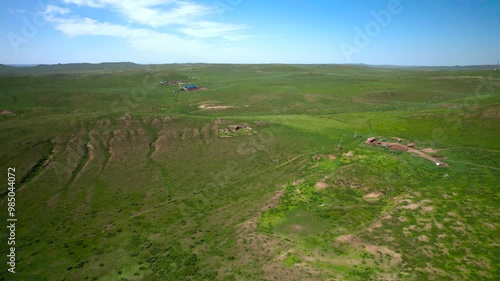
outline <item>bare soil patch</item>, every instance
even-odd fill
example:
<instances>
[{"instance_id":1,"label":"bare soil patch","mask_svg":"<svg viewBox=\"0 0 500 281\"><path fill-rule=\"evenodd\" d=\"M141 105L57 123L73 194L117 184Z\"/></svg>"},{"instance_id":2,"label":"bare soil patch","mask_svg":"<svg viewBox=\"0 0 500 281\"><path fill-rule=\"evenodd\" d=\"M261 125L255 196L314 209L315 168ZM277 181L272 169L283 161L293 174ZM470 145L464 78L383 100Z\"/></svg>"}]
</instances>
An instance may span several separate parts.
<instances>
[{"instance_id":1,"label":"bare soil patch","mask_svg":"<svg viewBox=\"0 0 500 281\"><path fill-rule=\"evenodd\" d=\"M483 222L483 225L487 227L491 230L495 230L496 229L495 225L491 224L492 223Z\"/></svg>"},{"instance_id":2,"label":"bare soil patch","mask_svg":"<svg viewBox=\"0 0 500 281\"><path fill-rule=\"evenodd\" d=\"M422 211L420 212L424 213L431 212L434 210L433 206L424 206L426 207L422 207Z\"/></svg>"},{"instance_id":3,"label":"bare soil patch","mask_svg":"<svg viewBox=\"0 0 500 281\"><path fill-rule=\"evenodd\" d=\"M257 222L262 213L278 205L284 193L284 189L277 191L273 197L268 200L267 204L262 207L259 212L254 215L248 220L244 222L240 225L239 232L238 245L243 249L248 248L252 251L241 251L241 261L244 263L249 262L256 259L263 258L267 251L274 248L278 242L277 240L268 237L261 233L256 232L257 226Z\"/></svg>"},{"instance_id":4,"label":"bare soil patch","mask_svg":"<svg viewBox=\"0 0 500 281\"><path fill-rule=\"evenodd\" d=\"M249 127L247 123L243 123L241 124L229 125L225 128L222 128L218 129L218 136L224 138L240 136L245 135L251 135L255 133L251 127Z\"/></svg>"},{"instance_id":5,"label":"bare soil patch","mask_svg":"<svg viewBox=\"0 0 500 281\"><path fill-rule=\"evenodd\" d=\"M418 208L419 206L418 204L412 203L414 204L405 205L407 206L403 206L400 208L405 209L414 210Z\"/></svg>"},{"instance_id":6,"label":"bare soil patch","mask_svg":"<svg viewBox=\"0 0 500 281\"><path fill-rule=\"evenodd\" d=\"M253 123L258 126L264 126L268 125L268 122L264 121L254 121Z\"/></svg>"},{"instance_id":7,"label":"bare soil patch","mask_svg":"<svg viewBox=\"0 0 500 281\"><path fill-rule=\"evenodd\" d=\"M122 143L126 141L127 139L126 134L127 136L127 131L124 129L117 129L113 131L113 135L109 141L108 144L108 149L110 157L109 158L109 162L113 161L117 158L118 154L117 151L120 151L120 149L116 149L116 147L119 147Z\"/></svg>"},{"instance_id":8,"label":"bare soil patch","mask_svg":"<svg viewBox=\"0 0 500 281\"><path fill-rule=\"evenodd\" d=\"M300 180L293 181L292 184L294 186L296 186L305 182L305 179L298 179Z\"/></svg>"},{"instance_id":9,"label":"bare soil patch","mask_svg":"<svg viewBox=\"0 0 500 281\"><path fill-rule=\"evenodd\" d=\"M186 84L186 82L182 81L169 81L168 80L167 85L173 85Z\"/></svg>"},{"instance_id":10,"label":"bare soil patch","mask_svg":"<svg viewBox=\"0 0 500 281\"><path fill-rule=\"evenodd\" d=\"M365 142L366 144L370 144L376 146L382 146L387 147L390 149L410 152L425 159L432 161L437 165L443 167L448 167L448 164L445 163L438 159L438 157L431 156L423 152L413 148L415 146L413 143L405 145L403 145L399 143L394 143L378 141L376 138L372 137L368 138ZM429 149L428 147L427 150Z\"/></svg>"},{"instance_id":11,"label":"bare soil patch","mask_svg":"<svg viewBox=\"0 0 500 281\"><path fill-rule=\"evenodd\" d=\"M482 113L482 117L485 118L491 119L500 120L500 109L498 105L496 105L496 107L489 108L483 111Z\"/></svg>"},{"instance_id":12,"label":"bare soil patch","mask_svg":"<svg viewBox=\"0 0 500 281\"><path fill-rule=\"evenodd\" d=\"M376 256L380 253L392 257L391 264L395 264L396 265L401 263L402 259L401 254L398 253L384 246L366 245L365 250L371 253Z\"/></svg>"},{"instance_id":13,"label":"bare soil patch","mask_svg":"<svg viewBox=\"0 0 500 281\"><path fill-rule=\"evenodd\" d=\"M158 136L156 140L152 145L153 151L151 155L152 160L153 159L157 159L158 154L161 154L162 152L163 147L167 144L167 135L164 133L166 132L161 131Z\"/></svg>"},{"instance_id":14,"label":"bare soil patch","mask_svg":"<svg viewBox=\"0 0 500 281\"><path fill-rule=\"evenodd\" d=\"M75 179L75 181L79 179L83 172L85 172L89 164L90 163L95 159L96 155L95 148L94 144L93 146L90 142L86 144L89 157L82 167L82 168L76 176Z\"/></svg>"},{"instance_id":15,"label":"bare soil patch","mask_svg":"<svg viewBox=\"0 0 500 281\"><path fill-rule=\"evenodd\" d=\"M367 228L367 231L371 232L376 229L384 227L383 226L383 224L379 221L377 222L376 222Z\"/></svg>"},{"instance_id":16,"label":"bare soil patch","mask_svg":"<svg viewBox=\"0 0 500 281\"><path fill-rule=\"evenodd\" d=\"M198 88L190 89L186 90L189 92L198 91L208 90L208 88L200 87L196 87Z\"/></svg>"},{"instance_id":17,"label":"bare soil patch","mask_svg":"<svg viewBox=\"0 0 500 281\"><path fill-rule=\"evenodd\" d=\"M375 191L375 192L370 193L363 196L364 199L372 199L377 198L383 195L383 193L379 191Z\"/></svg>"},{"instance_id":18,"label":"bare soil patch","mask_svg":"<svg viewBox=\"0 0 500 281\"><path fill-rule=\"evenodd\" d=\"M346 157L344 158L351 159L354 157L354 153L353 155L352 151L348 151L344 156Z\"/></svg>"},{"instance_id":19,"label":"bare soil patch","mask_svg":"<svg viewBox=\"0 0 500 281\"><path fill-rule=\"evenodd\" d=\"M210 110L219 109L230 109L235 107L233 106L221 106L215 105L203 104L198 106L199 109L206 109Z\"/></svg>"},{"instance_id":20,"label":"bare soil patch","mask_svg":"<svg viewBox=\"0 0 500 281\"><path fill-rule=\"evenodd\" d=\"M326 176L324 177L318 181L315 185L316 190L321 190L325 189L329 187L329 184L326 183L326 180L328 180L329 176Z\"/></svg>"},{"instance_id":21,"label":"bare soil patch","mask_svg":"<svg viewBox=\"0 0 500 281\"><path fill-rule=\"evenodd\" d=\"M354 246L363 248L366 251L374 255L378 260L380 262L386 263L386 260L387 259L381 259L380 254L389 256L391 257L390 261L387 261L387 266L396 266L402 263L402 255L392 250L385 246L380 246L368 244L366 243L358 237L354 235L343 235L345 236L340 236L336 238L336 243L348 243Z\"/></svg>"},{"instance_id":22,"label":"bare soil patch","mask_svg":"<svg viewBox=\"0 0 500 281\"><path fill-rule=\"evenodd\" d=\"M318 190L322 190L327 188L328 186L329 185L324 182L320 181L315 184L315 188Z\"/></svg>"},{"instance_id":23,"label":"bare soil patch","mask_svg":"<svg viewBox=\"0 0 500 281\"><path fill-rule=\"evenodd\" d=\"M429 240L428 236L424 235L422 235L418 237L418 240L422 242L428 242Z\"/></svg>"},{"instance_id":24,"label":"bare soil patch","mask_svg":"<svg viewBox=\"0 0 500 281\"><path fill-rule=\"evenodd\" d=\"M336 238L336 241L339 242L347 243L347 242L351 243L355 245L362 245L363 243L363 242L359 237L352 235L344 235Z\"/></svg>"},{"instance_id":25,"label":"bare soil patch","mask_svg":"<svg viewBox=\"0 0 500 281\"><path fill-rule=\"evenodd\" d=\"M429 79L480 79L484 77L482 76L439 76L435 77L429 77Z\"/></svg>"},{"instance_id":26,"label":"bare soil patch","mask_svg":"<svg viewBox=\"0 0 500 281\"><path fill-rule=\"evenodd\" d=\"M0 111L0 115L15 115L15 113L9 110L5 109Z\"/></svg>"}]
</instances>

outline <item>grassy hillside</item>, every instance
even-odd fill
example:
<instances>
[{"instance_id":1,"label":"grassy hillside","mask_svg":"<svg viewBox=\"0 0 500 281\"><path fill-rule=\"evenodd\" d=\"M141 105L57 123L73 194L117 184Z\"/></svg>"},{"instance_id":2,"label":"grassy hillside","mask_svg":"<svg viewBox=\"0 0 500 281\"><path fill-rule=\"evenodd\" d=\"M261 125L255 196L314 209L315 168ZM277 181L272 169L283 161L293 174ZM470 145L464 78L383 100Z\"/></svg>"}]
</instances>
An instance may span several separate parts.
<instances>
[{"instance_id":1,"label":"grassy hillside","mask_svg":"<svg viewBox=\"0 0 500 281\"><path fill-rule=\"evenodd\" d=\"M15 75L2 68L0 79L0 182L7 183L7 167L16 167L16 275L1 270L0 280L496 280L500 279L499 239L500 165L500 72L488 70L426 70L333 65L160 65L107 64L46 66L16 69ZM449 165L445 168L414 153L365 144L367 137L411 147ZM195 84L206 89L189 92L179 92L179 85L160 85L159 81L179 81ZM0 220L7 222L7 188L2 189ZM7 230L1 233L3 264L7 264Z\"/></svg>"}]
</instances>

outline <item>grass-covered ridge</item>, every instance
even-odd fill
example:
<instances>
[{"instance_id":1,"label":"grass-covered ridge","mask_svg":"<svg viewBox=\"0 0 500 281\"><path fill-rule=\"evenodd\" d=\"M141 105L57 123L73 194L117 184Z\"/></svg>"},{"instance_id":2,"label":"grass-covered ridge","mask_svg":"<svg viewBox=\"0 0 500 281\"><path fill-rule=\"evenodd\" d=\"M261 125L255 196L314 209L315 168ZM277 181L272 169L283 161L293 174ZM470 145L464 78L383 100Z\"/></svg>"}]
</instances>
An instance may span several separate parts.
<instances>
[{"instance_id":1,"label":"grass-covered ridge","mask_svg":"<svg viewBox=\"0 0 500 281\"><path fill-rule=\"evenodd\" d=\"M499 226L500 146L497 140L500 130L500 73L486 70L452 70L384 69L359 66L318 65L105 65L39 67L0 76L0 144L0 170L17 167L17 272L14 276L2 270L0 277L6 280L380 280L493 280L499 279ZM365 144L368 136L409 146L445 161L450 167L441 167L412 153ZM208 89L181 93L177 85L161 86L160 81L185 81ZM3 190L0 205L5 211L7 202ZM6 212L0 212L0 219L6 220ZM2 242L9 235L2 230Z\"/></svg>"}]
</instances>

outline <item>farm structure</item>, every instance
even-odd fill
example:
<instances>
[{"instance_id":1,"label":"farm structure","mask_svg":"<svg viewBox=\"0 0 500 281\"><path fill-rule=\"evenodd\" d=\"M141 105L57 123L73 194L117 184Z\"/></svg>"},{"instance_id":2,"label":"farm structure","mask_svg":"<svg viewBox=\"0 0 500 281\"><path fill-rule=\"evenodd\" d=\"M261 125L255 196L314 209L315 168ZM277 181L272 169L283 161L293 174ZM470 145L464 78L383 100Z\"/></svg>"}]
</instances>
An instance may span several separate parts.
<instances>
[{"instance_id":1,"label":"farm structure","mask_svg":"<svg viewBox=\"0 0 500 281\"><path fill-rule=\"evenodd\" d=\"M182 91L180 92L186 91L205 90L207 89L198 86L194 84L187 84L186 82L180 81L159 81L160 85L178 85L179 89L178 91Z\"/></svg>"},{"instance_id":2,"label":"farm structure","mask_svg":"<svg viewBox=\"0 0 500 281\"><path fill-rule=\"evenodd\" d=\"M181 90L188 91L190 91L198 89L198 86L197 86L193 84L187 84L183 86Z\"/></svg>"}]
</instances>

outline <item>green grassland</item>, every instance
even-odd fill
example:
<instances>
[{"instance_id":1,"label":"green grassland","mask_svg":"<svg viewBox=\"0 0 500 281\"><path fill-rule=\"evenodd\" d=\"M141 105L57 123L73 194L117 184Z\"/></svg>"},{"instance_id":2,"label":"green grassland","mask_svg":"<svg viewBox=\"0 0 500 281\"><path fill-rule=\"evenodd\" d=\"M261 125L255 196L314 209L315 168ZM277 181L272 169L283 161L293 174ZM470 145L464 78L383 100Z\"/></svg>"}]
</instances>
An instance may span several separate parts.
<instances>
[{"instance_id":1,"label":"green grassland","mask_svg":"<svg viewBox=\"0 0 500 281\"><path fill-rule=\"evenodd\" d=\"M76 65L0 68L0 111L0 160L1 182L0 221L7 222L7 167L16 167L16 263L16 275L7 272L7 231L1 231L2 280L500 280L500 143L500 72L491 70L386 68L338 65L212 65L208 64L146 65L124 64ZM444 167L410 153L364 144L368 137L414 145L415 149L427 151L450 166ZM158 82L181 80L207 89L180 93L178 85L162 86ZM251 129L228 131L229 126L243 124Z\"/></svg>"}]
</instances>

